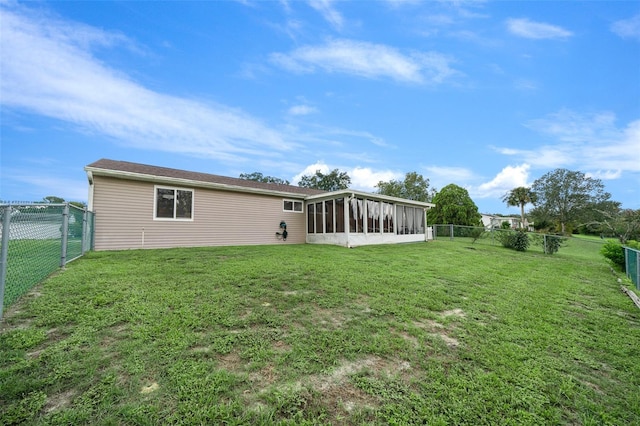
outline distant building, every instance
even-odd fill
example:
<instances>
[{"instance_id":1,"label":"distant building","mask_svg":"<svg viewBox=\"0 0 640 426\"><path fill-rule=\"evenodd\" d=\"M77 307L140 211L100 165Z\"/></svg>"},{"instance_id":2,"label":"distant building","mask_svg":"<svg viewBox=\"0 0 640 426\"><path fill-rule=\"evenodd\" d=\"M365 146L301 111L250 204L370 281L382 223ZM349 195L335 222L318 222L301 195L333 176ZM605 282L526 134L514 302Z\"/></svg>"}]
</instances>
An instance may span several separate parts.
<instances>
[{"instance_id":1,"label":"distant building","mask_svg":"<svg viewBox=\"0 0 640 426\"><path fill-rule=\"evenodd\" d=\"M509 228L514 229L519 229L523 227L521 223L521 216L508 216L485 214L481 214L483 226L488 229L501 229L504 222L509 222ZM530 223L525 219L524 227L529 231L534 231L533 224L534 223Z\"/></svg>"}]
</instances>

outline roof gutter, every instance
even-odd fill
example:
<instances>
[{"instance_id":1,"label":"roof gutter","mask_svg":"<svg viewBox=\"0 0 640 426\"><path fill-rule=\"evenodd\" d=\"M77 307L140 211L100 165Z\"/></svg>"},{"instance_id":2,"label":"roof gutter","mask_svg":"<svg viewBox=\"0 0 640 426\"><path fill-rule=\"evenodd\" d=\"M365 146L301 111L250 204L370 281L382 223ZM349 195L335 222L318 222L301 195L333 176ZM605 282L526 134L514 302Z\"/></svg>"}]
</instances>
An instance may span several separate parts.
<instances>
[{"instance_id":1,"label":"roof gutter","mask_svg":"<svg viewBox=\"0 0 640 426\"><path fill-rule=\"evenodd\" d=\"M345 190L341 190L315 195L307 196L305 199L309 201L314 200L318 200L334 198L341 195L347 198L353 198L360 197L370 199L374 199L386 201L393 203L408 205L419 206L428 209L435 207L436 204L411 200L379 194L370 193L359 191L355 191L351 189L347 189Z\"/></svg>"}]
</instances>

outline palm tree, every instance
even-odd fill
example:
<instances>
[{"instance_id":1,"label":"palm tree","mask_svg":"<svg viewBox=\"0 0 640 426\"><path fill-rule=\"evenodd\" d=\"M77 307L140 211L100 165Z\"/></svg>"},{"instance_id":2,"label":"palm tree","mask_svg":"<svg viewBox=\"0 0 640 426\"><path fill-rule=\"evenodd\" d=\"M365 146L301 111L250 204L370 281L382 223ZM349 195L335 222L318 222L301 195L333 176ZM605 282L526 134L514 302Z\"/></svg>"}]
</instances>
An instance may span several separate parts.
<instances>
[{"instance_id":1,"label":"palm tree","mask_svg":"<svg viewBox=\"0 0 640 426\"><path fill-rule=\"evenodd\" d=\"M521 210L521 226L524 227L525 226L525 222L524 205L531 203L535 203L537 198L535 193L530 190L532 189L525 187L517 187L508 192L501 200L509 206L519 206Z\"/></svg>"}]
</instances>

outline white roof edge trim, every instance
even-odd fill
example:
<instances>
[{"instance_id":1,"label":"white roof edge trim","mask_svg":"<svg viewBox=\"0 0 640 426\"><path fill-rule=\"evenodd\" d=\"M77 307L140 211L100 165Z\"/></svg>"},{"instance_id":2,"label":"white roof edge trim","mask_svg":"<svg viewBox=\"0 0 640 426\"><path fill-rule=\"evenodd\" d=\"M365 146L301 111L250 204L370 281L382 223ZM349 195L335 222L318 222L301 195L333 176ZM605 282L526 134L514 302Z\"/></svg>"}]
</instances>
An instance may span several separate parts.
<instances>
[{"instance_id":1,"label":"white roof edge trim","mask_svg":"<svg viewBox=\"0 0 640 426\"><path fill-rule=\"evenodd\" d=\"M180 185L203 188L214 189L237 192L252 193L256 194L280 196L305 200L308 195L282 191L278 191L215 183L201 181L188 179L175 178L114 170L91 167L86 166L85 170L88 174L122 178L127 178L132 180L145 181L175 186Z\"/></svg>"},{"instance_id":2,"label":"white roof edge trim","mask_svg":"<svg viewBox=\"0 0 640 426\"><path fill-rule=\"evenodd\" d=\"M379 194L364 192L355 190L346 189L315 195L307 196L306 201L334 198L341 195L346 196L353 195L370 199L377 199L397 203L418 206L426 208L434 208L436 204L424 202L411 200L395 197Z\"/></svg>"}]
</instances>

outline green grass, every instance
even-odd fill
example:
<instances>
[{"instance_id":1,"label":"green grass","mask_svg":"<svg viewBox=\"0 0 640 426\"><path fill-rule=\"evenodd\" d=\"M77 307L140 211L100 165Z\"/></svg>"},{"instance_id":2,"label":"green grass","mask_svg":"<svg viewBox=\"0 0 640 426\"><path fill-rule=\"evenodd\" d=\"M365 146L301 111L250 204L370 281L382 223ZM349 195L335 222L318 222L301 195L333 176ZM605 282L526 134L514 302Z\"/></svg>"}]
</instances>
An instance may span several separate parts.
<instances>
[{"instance_id":1,"label":"green grass","mask_svg":"<svg viewBox=\"0 0 640 426\"><path fill-rule=\"evenodd\" d=\"M43 283L6 313L0 336L0 424L217 424L479 424L538 425L542 424L625 425L640 424L640 312L622 291L598 250L600 245L581 245L572 239L553 256L461 241L351 248L313 245L206 248L89 253Z\"/></svg>"}]
</instances>

